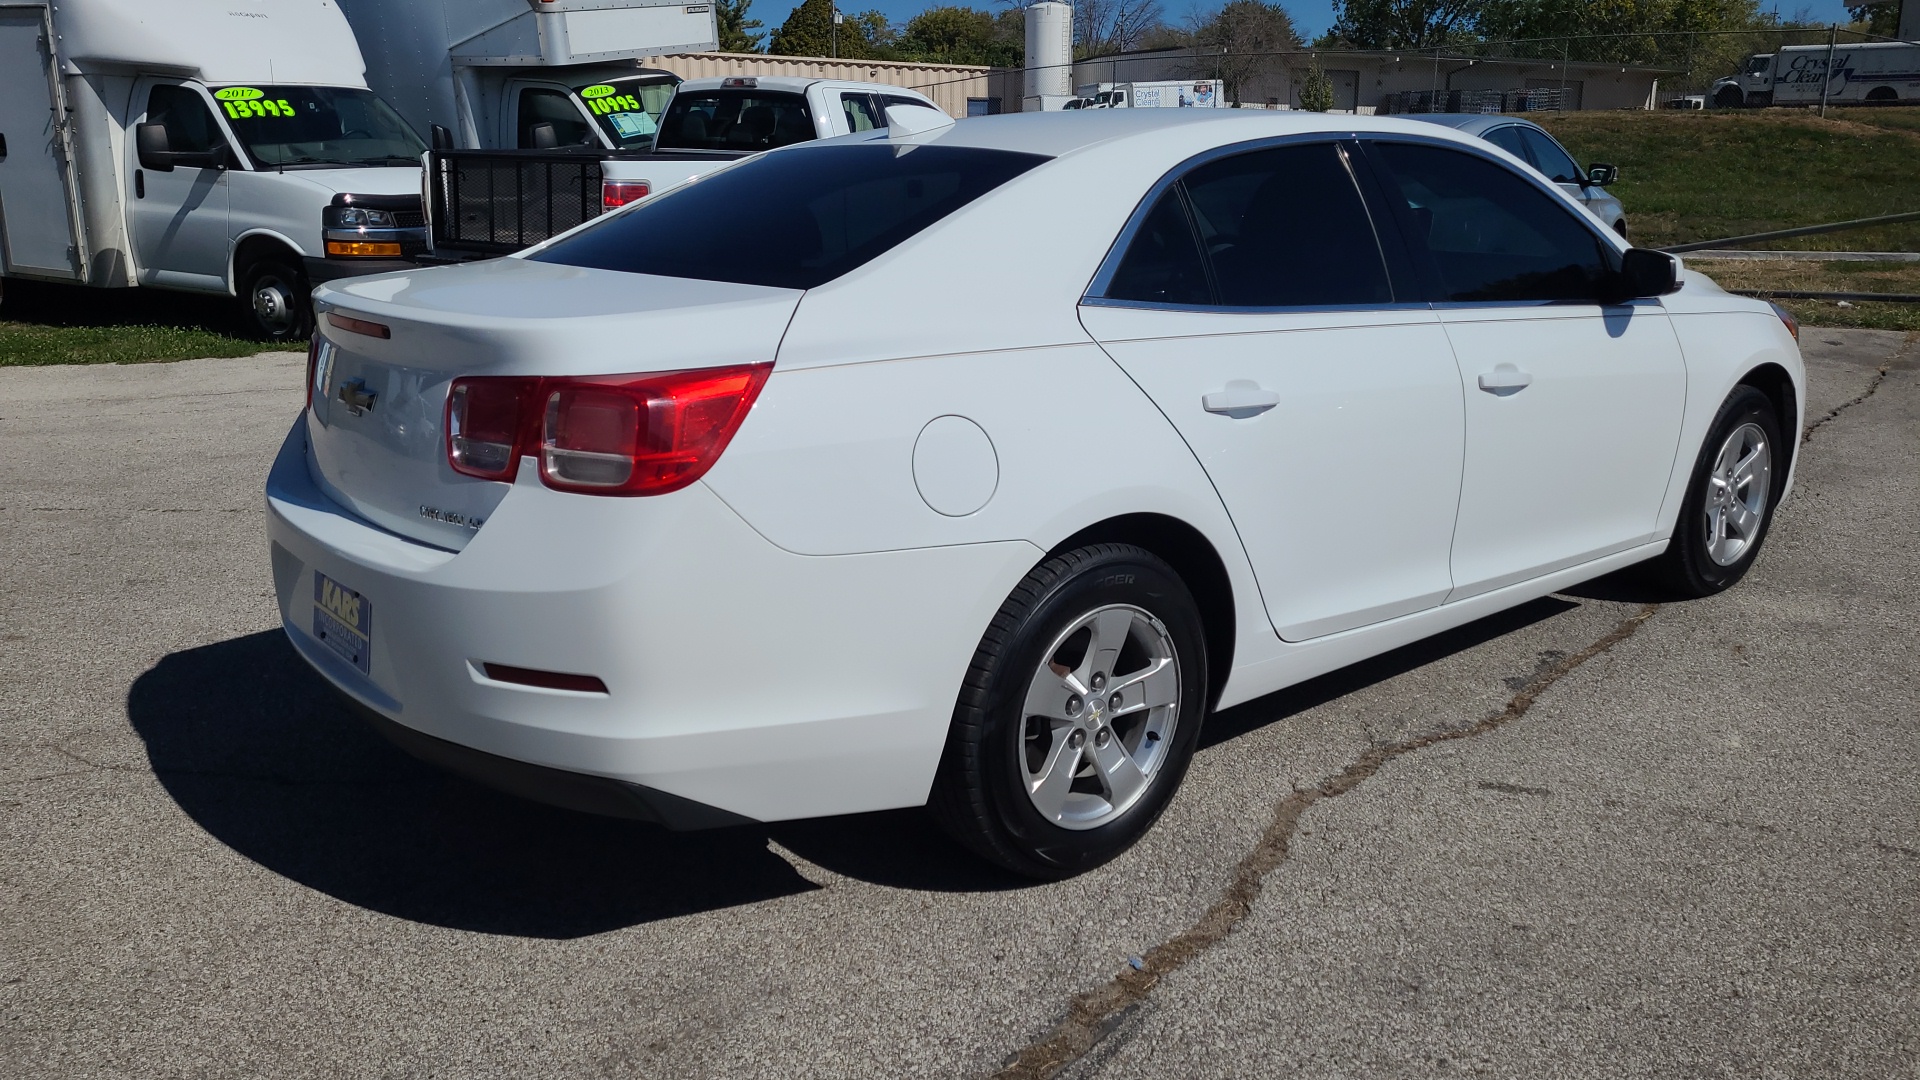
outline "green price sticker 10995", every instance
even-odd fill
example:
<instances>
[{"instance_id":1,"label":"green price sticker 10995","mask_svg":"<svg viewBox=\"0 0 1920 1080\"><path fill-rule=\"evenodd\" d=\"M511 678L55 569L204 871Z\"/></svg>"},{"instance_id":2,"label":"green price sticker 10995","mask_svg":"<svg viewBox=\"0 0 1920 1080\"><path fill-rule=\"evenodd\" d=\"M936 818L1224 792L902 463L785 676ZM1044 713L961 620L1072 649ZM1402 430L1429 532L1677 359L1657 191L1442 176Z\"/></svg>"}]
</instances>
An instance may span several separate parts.
<instances>
[{"instance_id":1,"label":"green price sticker 10995","mask_svg":"<svg viewBox=\"0 0 1920 1080\"><path fill-rule=\"evenodd\" d=\"M633 95L619 95L586 100L586 104L595 115L606 115L618 112L637 112L642 110L642 107Z\"/></svg>"}]
</instances>

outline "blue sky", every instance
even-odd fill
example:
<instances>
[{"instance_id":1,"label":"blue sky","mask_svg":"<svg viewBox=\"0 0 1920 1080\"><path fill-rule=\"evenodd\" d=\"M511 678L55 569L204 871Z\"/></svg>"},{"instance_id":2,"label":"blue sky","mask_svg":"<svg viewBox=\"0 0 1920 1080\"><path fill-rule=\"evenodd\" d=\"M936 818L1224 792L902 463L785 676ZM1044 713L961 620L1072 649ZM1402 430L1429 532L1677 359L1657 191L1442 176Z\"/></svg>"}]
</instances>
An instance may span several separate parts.
<instances>
[{"instance_id":1,"label":"blue sky","mask_svg":"<svg viewBox=\"0 0 1920 1080\"><path fill-rule=\"evenodd\" d=\"M915 14L938 2L967 3L988 10L999 11L1002 5L992 0L838 0L843 11L880 10L896 25L902 25ZM1818 23L1848 21L1844 4L1838 0L1786 0L1782 2L1763 0L1762 9L1775 10L1784 17L1802 15ZM1289 12L1302 35L1310 39L1327 29L1333 19L1332 0L1294 0L1282 4ZM769 31L781 24L797 3L792 0L755 0L751 9L752 16L761 20ZM1162 0L1170 22L1180 23L1191 11L1215 7L1218 3L1204 3L1197 0Z\"/></svg>"}]
</instances>

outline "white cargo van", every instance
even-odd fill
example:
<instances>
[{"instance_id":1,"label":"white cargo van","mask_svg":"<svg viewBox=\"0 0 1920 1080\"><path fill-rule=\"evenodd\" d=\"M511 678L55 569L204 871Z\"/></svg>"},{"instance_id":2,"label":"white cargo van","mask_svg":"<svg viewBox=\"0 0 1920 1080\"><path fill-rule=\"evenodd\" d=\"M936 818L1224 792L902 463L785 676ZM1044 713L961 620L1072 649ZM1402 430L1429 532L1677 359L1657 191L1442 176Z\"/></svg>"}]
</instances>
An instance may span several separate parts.
<instances>
[{"instance_id":1,"label":"white cargo van","mask_svg":"<svg viewBox=\"0 0 1920 1080\"><path fill-rule=\"evenodd\" d=\"M269 340L297 340L309 330L311 285L335 278L402 268L425 246L418 133L365 85L363 60L351 29L332 0L0 0L0 269L6 276L114 287L149 287L234 296L254 332Z\"/></svg>"},{"instance_id":2,"label":"white cargo van","mask_svg":"<svg viewBox=\"0 0 1920 1080\"><path fill-rule=\"evenodd\" d=\"M1820 103L1824 92L1829 103L1889 103L1920 100L1920 44L1897 41L1838 45L1833 48L1831 77L1827 70L1829 45L1788 46L1773 53L1748 55L1739 74L1715 81L1710 91L1710 101L1721 108Z\"/></svg>"},{"instance_id":3,"label":"white cargo van","mask_svg":"<svg viewBox=\"0 0 1920 1080\"><path fill-rule=\"evenodd\" d=\"M638 0L338 0L366 55L369 84L419 130L448 129L437 148L536 149L583 146L612 150L645 148L679 79L669 72L641 67L641 57L710 50L718 45L713 4Z\"/></svg>"}]
</instances>

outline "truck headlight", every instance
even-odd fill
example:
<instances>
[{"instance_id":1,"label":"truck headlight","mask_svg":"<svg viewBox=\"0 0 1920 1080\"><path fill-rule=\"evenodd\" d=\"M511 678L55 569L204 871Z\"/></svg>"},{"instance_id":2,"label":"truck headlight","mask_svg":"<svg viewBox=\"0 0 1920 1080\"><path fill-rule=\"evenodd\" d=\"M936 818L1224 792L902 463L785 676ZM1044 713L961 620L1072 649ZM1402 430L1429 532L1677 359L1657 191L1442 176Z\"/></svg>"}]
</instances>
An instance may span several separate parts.
<instances>
[{"instance_id":1,"label":"truck headlight","mask_svg":"<svg viewBox=\"0 0 1920 1080\"><path fill-rule=\"evenodd\" d=\"M349 229L372 228L393 228L397 226L391 211L350 206L328 206L324 212L323 222L326 228Z\"/></svg>"}]
</instances>

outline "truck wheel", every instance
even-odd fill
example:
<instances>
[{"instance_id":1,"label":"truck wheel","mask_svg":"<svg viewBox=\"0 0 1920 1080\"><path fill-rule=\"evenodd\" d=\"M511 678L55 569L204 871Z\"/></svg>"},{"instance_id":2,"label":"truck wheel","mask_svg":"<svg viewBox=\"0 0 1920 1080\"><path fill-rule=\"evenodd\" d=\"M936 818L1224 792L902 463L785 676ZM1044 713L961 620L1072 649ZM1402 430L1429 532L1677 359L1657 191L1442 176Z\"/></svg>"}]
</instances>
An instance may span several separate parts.
<instances>
[{"instance_id":1,"label":"truck wheel","mask_svg":"<svg viewBox=\"0 0 1920 1080\"><path fill-rule=\"evenodd\" d=\"M312 332L313 320L309 287L303 274L284 257L269 256L251 264L242 275L239 299L241 303L243 323L250 337L269 342L291 342L303 340Z\"/></svg>"},{"instance_id":2,"label":"truck wheel","mask_svg":"<svg viewBox=\"0 0 1920 1080\"><path fill-rule=\"evenodd\" d=\"M1724 87L1714 95L1714 104L1719 108L1738 108L1744 106L1744 93L1735 87Z\"/></svg>"},{"instance_id":3,"label":"truck wheel","mask_svg":"<svg viewBox=\"0 0 1920 1080\"><path fill-rule=\"evenodd\" d=\"M1876 103L1886 103L1898 101L1898 93L1891 87L1881 86L1870 90L1865 96L1865 101Z\"/></svg>"}]
</instances>

